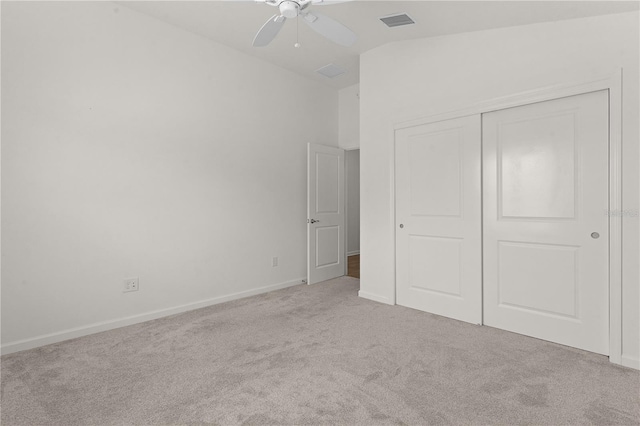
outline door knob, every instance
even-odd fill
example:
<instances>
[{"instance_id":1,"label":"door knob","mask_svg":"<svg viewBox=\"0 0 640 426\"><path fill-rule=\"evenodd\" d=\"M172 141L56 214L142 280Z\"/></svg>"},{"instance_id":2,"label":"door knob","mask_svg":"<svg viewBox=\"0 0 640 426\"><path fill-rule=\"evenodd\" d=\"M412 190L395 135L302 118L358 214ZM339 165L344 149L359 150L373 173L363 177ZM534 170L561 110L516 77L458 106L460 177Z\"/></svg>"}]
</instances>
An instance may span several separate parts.
<instances>
[{"instance_id":1,"label":"door knob","mask_svg":"<svg viewBox=\"0 0 640 426\"><path fill-rule=\"evenodd\" d=\"M598 239L600 235L598 232L593 232L592 234L591 232L591 237L594 239Z\"/></svg>"},{"instance_id":2,"label":"door knob","mask_svg":"<svg viewBox=\"0 0 640 426\"><path fill-rule=\"evenodd\" d=\"M399 225L400 228L404 228L404 225L402 224Z\"/></svg>"},{"instance_id":3,"label":"door knob","mask_svg":"<svg viewBox=\"0 0 640 426\"><path fill-rule=\"evenodd\" d=\"M319 220L311 219L310 218L310 223L313 223L311 224L315 223L320 222Z\"/></svg>"}]
</instances>

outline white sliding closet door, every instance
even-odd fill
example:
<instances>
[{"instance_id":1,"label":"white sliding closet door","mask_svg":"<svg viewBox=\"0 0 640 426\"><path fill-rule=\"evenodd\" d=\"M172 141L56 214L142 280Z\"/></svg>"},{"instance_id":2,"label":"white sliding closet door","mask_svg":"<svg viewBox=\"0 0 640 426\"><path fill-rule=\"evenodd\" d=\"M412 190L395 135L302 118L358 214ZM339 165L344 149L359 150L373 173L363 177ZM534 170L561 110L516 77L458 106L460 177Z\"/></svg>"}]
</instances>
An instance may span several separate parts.
<instances>
[{"instance_id":1,"label":"white sliding closet door","mask_svg":"<svg viewBox=\"0 0 640 426\"><path fill-rule=\"evenodd\" d=\"M484 324L499 328L603 354L608 354L608 209L608 91L590 93L483 114L484 298Z\"/></svg>"},{"instance_id":2,"label":"white sliding closet door","mask_svg":"<svg viewBox=\"0 0 640 426\"><path fill-rule=\"evenodd\" d=\"M404 129L396 131L396 295L398 304L476 324L481 323L481 168L481 124L479 115L466 117Z\"/></svg>"}]
</instances>

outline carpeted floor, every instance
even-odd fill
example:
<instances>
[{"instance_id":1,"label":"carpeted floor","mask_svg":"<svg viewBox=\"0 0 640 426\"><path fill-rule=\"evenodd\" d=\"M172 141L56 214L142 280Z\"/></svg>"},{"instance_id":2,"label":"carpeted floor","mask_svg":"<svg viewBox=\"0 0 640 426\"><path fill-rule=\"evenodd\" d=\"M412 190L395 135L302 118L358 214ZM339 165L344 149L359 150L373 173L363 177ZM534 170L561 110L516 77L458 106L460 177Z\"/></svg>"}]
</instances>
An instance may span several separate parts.
<instances>
[{"instance_id":1,"label":"carpeted floor","mask_svg":"<svg viewBox=\"0 0 640 426\"><path fill-rule=\"evenodd\" d=\"M611 365L606 357L486 327L475 326L402 307L379 304L356 297L359 281L349 276L312 286L299 286L2 357L1 424L57 425L164 424L338 424L345 425L402 424L415 425L438 424L554 424L638 424L640 420L640 372Z\"/></svg>"}]
</instances>

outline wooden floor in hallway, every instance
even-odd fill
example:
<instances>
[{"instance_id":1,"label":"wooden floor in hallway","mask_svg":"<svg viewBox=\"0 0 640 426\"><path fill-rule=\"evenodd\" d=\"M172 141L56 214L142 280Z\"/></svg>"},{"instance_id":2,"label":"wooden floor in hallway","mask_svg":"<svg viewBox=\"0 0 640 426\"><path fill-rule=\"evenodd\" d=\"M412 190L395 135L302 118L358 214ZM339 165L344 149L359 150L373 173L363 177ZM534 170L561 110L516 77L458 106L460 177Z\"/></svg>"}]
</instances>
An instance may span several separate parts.
<instances>
[{"instance_id":1,"label":"wooden floor in hallway","mask_svg":"<svg viewBox=\"0 0 640 426\"><path fill-rule=\"evenodd\" d=\"M347 275L352 277L359 278L360 278L360 262L359 260L360 256L358 255L351 255L353 256L348 256L347 269Z\"/></svg>"}]
</instances>

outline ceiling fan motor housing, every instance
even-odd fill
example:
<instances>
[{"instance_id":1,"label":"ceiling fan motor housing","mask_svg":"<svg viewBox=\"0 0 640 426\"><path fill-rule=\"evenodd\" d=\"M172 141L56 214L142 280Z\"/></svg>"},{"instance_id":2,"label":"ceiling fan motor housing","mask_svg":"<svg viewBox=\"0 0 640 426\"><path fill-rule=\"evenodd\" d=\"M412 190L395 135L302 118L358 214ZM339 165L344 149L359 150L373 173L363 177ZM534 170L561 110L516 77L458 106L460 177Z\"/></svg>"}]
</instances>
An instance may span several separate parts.
<instances>
[{"instance_id":1,"label":"ceiling fan motor housing","mask_svg":"<svg viewBox=\"0 0 640 426\"><path fill-rule=\"evenodd\" d=\"M323 2L325 0L254 0L271 6L278 7L280 14L275 15L268 19L255 36L253 43L253 47L263 47L268 45L277 35L287 19L292 19L300 16L304 17L303 22L315 31L326 38L342 46L349 47L353 45L357 38L356 34L345 26L329 17L316 13L309 13L305 10L311 5ZM294 47L299 47L298 42Z\"/></svg>"},{"instance_id":2,"label":"ceiling fan motor housing","mask_svg":"<svg viewBox=\"0 0 640 426\"><path fill-rule=\"evenodd\" d=\"M299 12L299 5L296 1L286 0L279 3L279 9L282 16L289 19L297 17Z\"/></svg>"}]
</instances>

